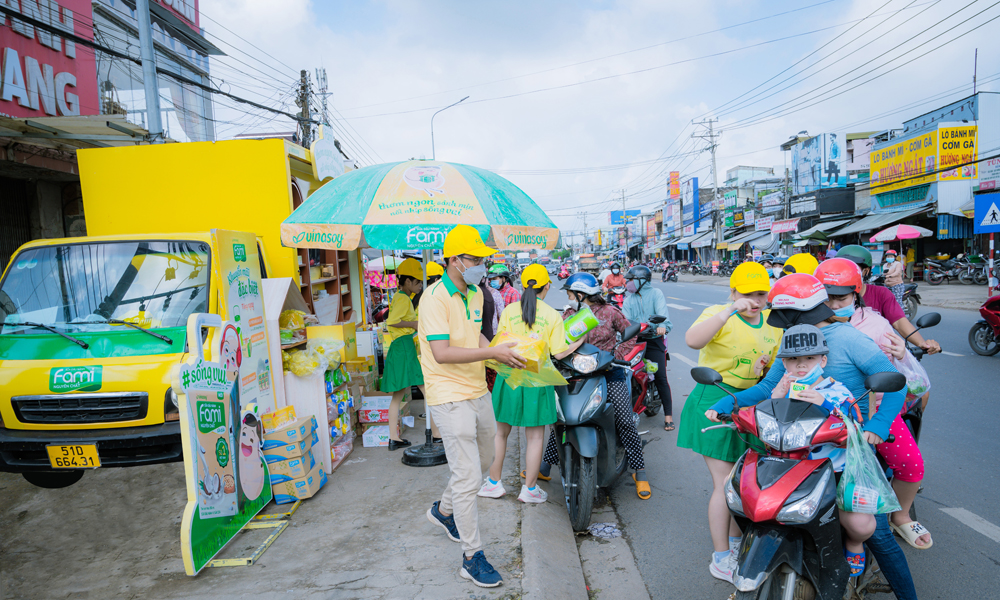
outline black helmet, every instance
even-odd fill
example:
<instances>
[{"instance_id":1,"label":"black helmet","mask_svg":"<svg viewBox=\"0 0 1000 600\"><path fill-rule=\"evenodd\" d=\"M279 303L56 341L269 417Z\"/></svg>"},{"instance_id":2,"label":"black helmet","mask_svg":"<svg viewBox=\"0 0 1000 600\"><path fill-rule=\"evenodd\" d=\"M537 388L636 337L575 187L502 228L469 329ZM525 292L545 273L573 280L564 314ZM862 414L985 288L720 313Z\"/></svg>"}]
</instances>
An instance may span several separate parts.
<instances>
[{"instance_id":1,"label":"black helmet","mask_svg":"<svg viewBox=\"0 0 1000 600\"><path fill-rule=\"evenodd\" d=\"M774 256L770 254L761 254L763 255L759 258L757 262L761 263L766 262L772 262L772 264L774 260Z\"/></svg>"},{"instance_id":2,"label":"black helmet","mask_svg":"<svg viewBox=\"0 0 1000 600\"><path fill-rule=\"evenodd\" d=\"M652 278L652 273L650 269L643 265L638 265L629 269L625 279L633 280L631 279L642 280L650 283Z\"/></svg>"}]
</instances>

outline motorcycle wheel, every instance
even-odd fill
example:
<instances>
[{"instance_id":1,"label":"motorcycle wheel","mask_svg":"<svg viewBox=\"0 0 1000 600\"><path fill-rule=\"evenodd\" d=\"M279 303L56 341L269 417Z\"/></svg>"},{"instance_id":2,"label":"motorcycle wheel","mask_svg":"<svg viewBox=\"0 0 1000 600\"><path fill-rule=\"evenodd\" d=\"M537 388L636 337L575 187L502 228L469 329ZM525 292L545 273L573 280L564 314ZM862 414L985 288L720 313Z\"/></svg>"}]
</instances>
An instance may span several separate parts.
<instances>
[{"instance_id":1,"label":"motorcycle wheel","mask_svg":"<svg viewBox=\"0 0 1000 600\"><path fill-rule=\"evenodd\" d=\"M958 276L958 280L963 284L968 285L973 285L974 281L973 275L967 271L961 271Z\"/></svg>"},{"instance_id":2,"label":"motorcycle wheel","mask_svg":"<svg viewBox=\"0 0 1000 600\"><path fill-rule=\"evenodd\" d=\"M984 356L992 356L1000 352L1000 344L994 336L991 327L985 323L975 323L971 329L968 337L970 345L977 354Z\"/></svg>"},{"instance_id":3,"label":"motorcycle wheel","mask_svg":"<svg viewBox=\"0 0 1000 600\"><path fill-rule=\"evenodd\" d=\"M569 444L567 455L568 474L564 474L564 486L568 488L567 501L567 506L572 528L576 531L585 531L590 523L596 491L596 467L594 459L579 455L573 447Z\"/></svg>"},{"instance_id":4,"label":"motorcycle wheel","mask_svg":"<svg viewBox=\"0 0 1000 600\"><path fill-rule=\"evenodd\" d=\"M659 413L662 403L658 397L658 392L655 387L655 383L651 381L649 385L650 402L647 404L647 408L645 409L643 414L648 417L652 417Z\"/></svg>"},{"instance_id":5,"label":"motorcycle wheel","mask_svg":"<svg viewBox=\"0 0 1000 600\"><path fill-rule=\"evenodd\" d=\"M770 577L756 590L746 592L738 591L735 595L735 600L782 600L789 597L795 600L814 600L817 592L808 579L800 577L787 565L782 565L780 570ZM788 587L792 588L791 596L786 595L784 590Z\"/></svg>"},{"instance_id":6,"label":"motorcycle wheel","mask_svg":"<svg viewBox=\"0 0 1000 600\"><path fill-rule=\"evenodd\" d=\"M918 311L918 304L915 298L911 296L904 299L904 311L906 316L908 320L912 321L916 315Z\"/></svg>"},{"instance_id":7,"label":"motorcycle wheel","mask_svg":"<svg viewBox=\"0 0 1000 600\"><path fill-rule=\"evenodd\" d=\"M977 270L973 275L973 279L975 284L980 285L986 285L988 282L988 278L984 270Z\"/></svg>"},{"instance_id":8,"label":"motorcycle wheel","mask_svg":"<svg viewBox=\"0 0 1000 600\"><path fill-rule=\"evenodd\" d=\"M944 276L940 273L932 271L926 273L925 277L927 282L931 285L940 285L944 280Z\"/></svg>"}]
</instances>

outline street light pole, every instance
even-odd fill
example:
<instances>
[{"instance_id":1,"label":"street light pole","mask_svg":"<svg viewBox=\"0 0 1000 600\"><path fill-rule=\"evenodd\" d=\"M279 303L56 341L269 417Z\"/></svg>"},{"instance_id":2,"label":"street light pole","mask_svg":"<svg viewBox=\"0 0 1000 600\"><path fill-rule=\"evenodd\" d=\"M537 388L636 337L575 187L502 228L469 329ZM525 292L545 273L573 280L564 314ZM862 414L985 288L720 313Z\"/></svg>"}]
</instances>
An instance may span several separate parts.
<instances>
[{"instance_id":1,"label":"street light pole","mask_svg":"<svg viewBox=\"0 0 1000 600\"><path fill-rule=\"evenodd\" d=\"M469 98L469 95L460 100L435 112L432 116L431 121L431 130L432 152L432 160L436 160L435 146L434 141L434 136L433 127L434 117L441 112L459 104Z\"/></svg>"}]
</instances>

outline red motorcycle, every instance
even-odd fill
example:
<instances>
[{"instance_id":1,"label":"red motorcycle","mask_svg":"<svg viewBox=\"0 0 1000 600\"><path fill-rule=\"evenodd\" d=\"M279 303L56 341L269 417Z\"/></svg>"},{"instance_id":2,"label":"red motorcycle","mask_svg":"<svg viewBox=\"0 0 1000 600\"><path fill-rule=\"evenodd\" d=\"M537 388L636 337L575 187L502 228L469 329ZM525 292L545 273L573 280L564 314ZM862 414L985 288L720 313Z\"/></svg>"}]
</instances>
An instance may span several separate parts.
<instances>
[{"instance_id":1,"label":"red motorcycle","mask_svg":"<svg viewBox=\"0 0 1000 600\"><path fill-rule=\"evenodd\" d=\"M969 344L977 354L985 356L992 356L1000 352L1000 294L991 297L978 309L983 319L974 324L969 333Z\"/></svg>"},{"instance_id":2,"label":"red motorcycle","mask_svg":"<svg viewBox=\"0 0 1000 600\"><path fill-rule=\"evenodd\" d=\"M610 289L606 297L607 302L616 306L621 310L624 302L626 290L625 286L617 286Z\"/></svg>"},{"instance_id":3,"label":"red motorcycle","mask_svg":"<svg viewBox=\"0 0 1000 600\"><path fill-rule=\"evenodd\" d=\"M850 582L850 568L844 557L842 535L836 504L837 483L830 459L808 459L812 446L828 443L846 446L847 433L842 419L817 405L788 398L770 398L758 404L718 417L731 423L711 427L730 427L741 433L757 436L767 448L763 454L751 448L737 462L725 487L727 505L744 533L733 581L739 599L804 598L851 598L879 577L872 560L867 561L865 574ZM892 392L906 385L905 377L896 371L872 374L865 381L866 388L874 392ZM691 373L696 382L716 386L722 382L721 374L709 368L696 366ZM853 587L852 595L845 596L849 585Z\"/></svg>"},{"instance_id":4,"label":"red motorcycle","mask_svg":"<svg viewBox=\"0 0 1000 600\"><path fill-rule=\"evenodd\" d=\"M651 417L658 413L662 405L662 401L659 397L657 389L653 381L653 373L648 372L644 357L647 345L646 341L655 337L656 327L667 319L663 316L652 315L648 324L641 324L637 342L634 347L624 359L629 364L632 371L631 386L631 393L633 401L633 411L638 419L639 413Z\"/></svg>"}]
</instances>

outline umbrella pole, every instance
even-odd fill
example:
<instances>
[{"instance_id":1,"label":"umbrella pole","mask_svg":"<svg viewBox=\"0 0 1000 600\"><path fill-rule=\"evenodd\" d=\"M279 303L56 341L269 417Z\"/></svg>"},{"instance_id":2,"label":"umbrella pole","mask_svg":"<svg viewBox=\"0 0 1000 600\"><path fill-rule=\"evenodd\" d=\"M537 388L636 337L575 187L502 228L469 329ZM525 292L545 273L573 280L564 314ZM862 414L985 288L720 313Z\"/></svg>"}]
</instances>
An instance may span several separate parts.
<instances>
[{"instance_id":1,"label":"umbrella pole","mask_svg":"<svg viewBox=\"0 0 1000 600\"><path fill-rule=\"evenodd\" d=\"M443 444L433 442L431 423L432 416L428 403L425 386L424 402L425 416L425 443L420 446L410 447L405 450L401 459L404 465L418 467L424 467L441 465L447 463L447 459ZM424 248L422 255L424 265L423 272L423 291L427 291L427 267L432 259L432 251Z\"/></svg>"}]
</instances>

